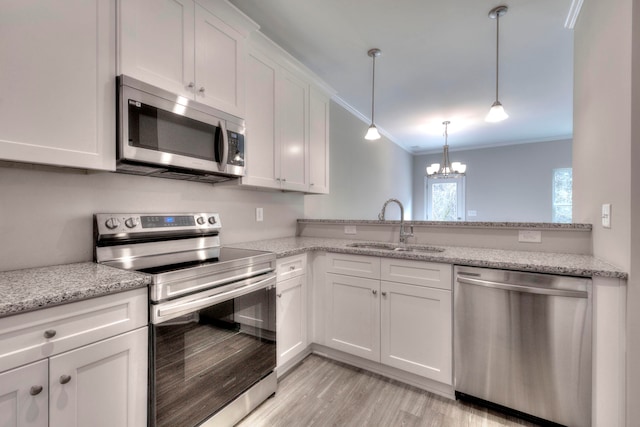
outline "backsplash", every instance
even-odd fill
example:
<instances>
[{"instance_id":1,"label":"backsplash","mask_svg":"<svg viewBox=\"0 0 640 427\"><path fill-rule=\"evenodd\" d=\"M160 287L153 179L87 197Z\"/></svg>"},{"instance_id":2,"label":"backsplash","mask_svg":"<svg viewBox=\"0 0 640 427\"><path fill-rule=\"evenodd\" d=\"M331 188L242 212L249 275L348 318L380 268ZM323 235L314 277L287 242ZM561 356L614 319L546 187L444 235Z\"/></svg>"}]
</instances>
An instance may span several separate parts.
<instances>
[{"instance_id":1,"label":"backsplash","mask_svg":"<svg viewBox=\"0 0 640 427\"><path fill-rule=\"evenodd\" d=\"M303 194L219 187L207 184L135 176L104 172L88 172L80 170L4 162L0 162L0 247L0 271L93 260L93 214L117 212L220 212L223 227L220 237L223 245L232 243L271 238L294 236L296 232L296 221L304 214L304 198ZM264 221L256 222L256 207L263 207Z\"/></svg>"}]
</instances>

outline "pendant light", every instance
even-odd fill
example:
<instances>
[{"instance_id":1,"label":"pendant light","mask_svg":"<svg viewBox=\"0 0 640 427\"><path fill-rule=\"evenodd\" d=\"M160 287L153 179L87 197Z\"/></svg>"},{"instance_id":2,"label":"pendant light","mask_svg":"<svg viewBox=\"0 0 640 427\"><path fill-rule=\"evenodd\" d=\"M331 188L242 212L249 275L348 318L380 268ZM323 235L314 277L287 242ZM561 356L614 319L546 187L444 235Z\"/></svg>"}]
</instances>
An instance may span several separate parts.
<instances>
[{"instance_id":1,"label":"pendant light","mask_svg":"<svg viewBox=\"0 0 640 427\"><path fill-rule=\"evenodd\" d=\"M434 163L426 168L426 176L433 179L454 178L464 176L466 171L466 164L462 164L461 162L456 162L450 163L448 148L448 126L451 121L444 121L443 124L445 127L444 133L445 143L443 147L443 158L442 165L438 163Z\"/></svg>"},{"instance_id":2,"label":"pendant light","mask_svg":"<svg viewBox=\"0 0 640 427\"><path fill-rule=\"evenodd\" d=\"M375 140L380 139L380 135L374 123L374 117L375 95L375 63L376 57L381 56L381 50L376 48L368 50L368 56L372 57L373 61L373 68L372 89L372 93L371 124L369 127L365 136L365 139L370 140Z\"/></svg>"},{"instance_id":3,"label":"pendant light","mask_svg":"<svg viewBox=\"0 0 640 427\"><path fill-rule=\"evenodd\" d=\"M499 6L493 9L489 12L489 18L496 20L496 79L495 92L496 94L495 101L492 105L490 110L485 119L488 122L498 122L507 119L508 116L498 98L499 74L499 23L500 17L504 16L508 11L508 7L503 5L504 6Z\"/></svg>"}]
</instances>

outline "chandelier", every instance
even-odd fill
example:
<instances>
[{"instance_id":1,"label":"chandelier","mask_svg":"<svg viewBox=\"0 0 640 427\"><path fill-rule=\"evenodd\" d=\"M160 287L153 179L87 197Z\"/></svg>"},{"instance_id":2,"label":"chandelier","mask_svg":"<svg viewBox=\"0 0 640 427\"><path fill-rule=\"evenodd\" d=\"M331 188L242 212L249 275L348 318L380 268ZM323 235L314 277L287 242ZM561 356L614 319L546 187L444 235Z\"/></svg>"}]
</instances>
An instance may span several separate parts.
<instances>
[{"instance_id":1,"label":"chandelier","mask_svg":"<svg viewBox=\"0 0 640 427\"><path fill-rule=\"evenodd\" d=\"M450 162L448 150L448 126L451 121L444 121L443 124L445 126L444 133L445 143L443 147L443 156L442 165L438 163L434 163L426 167L426 174L427 178L437 179L448 178L457 178L465 175L466 169L466 165L459 162Z\"/></svg>"}]
</instances>

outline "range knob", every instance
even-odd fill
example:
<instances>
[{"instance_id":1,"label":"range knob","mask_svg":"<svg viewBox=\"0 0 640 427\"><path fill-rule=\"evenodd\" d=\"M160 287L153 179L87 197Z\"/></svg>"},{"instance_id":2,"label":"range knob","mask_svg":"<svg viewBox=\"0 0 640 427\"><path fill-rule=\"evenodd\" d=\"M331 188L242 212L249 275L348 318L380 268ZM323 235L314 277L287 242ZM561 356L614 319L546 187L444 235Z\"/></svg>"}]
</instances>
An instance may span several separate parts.
<instances>
[{"instance_id":1,"label":"range knob","mask_svg":"<svg viewBox=\"0 0 640 427\"><path fill-rule=\"evenodd\" d=\"M216 218L213 216L208 218L208 222L212 225L216 224Z\"/></svg>"},{"instance_id":2,"label":"range knob","mask_svg":"<svg viewBox=\"0 0 640 427\"><path fill-rule=\"evenodd\" d=\"M131 217L127 219L126 218L125 223L126 227L130 228L134 228L139 224L139 220L137 218Z\"/></svg>"},{"instance_id":3,"label":"range knob","mask_svg":"<svg viewBox=\"0 0 640 427\"><path fill-rule=\"evenodd\" d=\"M109 229L111 230L115 229L120 226L120 222L117 218L111 217L112 218L108 218L105 222L105 226Z\"/></svg>"},{"instance_id":4,"label":"range knob","mask_svg":"<svg viewBox=\"0 0 640 427\"><path fill-rule=\"evenodd\" d=\"M199 225L201 225L205 224L205 220L204 217L197 217L197 219L196 220Z\"/></svg>"}]
</instances>

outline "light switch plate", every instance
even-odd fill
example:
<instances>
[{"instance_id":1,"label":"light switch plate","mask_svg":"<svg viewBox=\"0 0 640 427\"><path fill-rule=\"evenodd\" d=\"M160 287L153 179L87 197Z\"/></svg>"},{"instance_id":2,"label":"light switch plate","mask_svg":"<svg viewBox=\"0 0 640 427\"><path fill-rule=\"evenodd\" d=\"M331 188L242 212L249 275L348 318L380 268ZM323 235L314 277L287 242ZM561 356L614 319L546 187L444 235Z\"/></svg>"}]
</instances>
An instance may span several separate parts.
<instances>
[{"instance_id":1,"label":"light switch plate","mask_svg":"<svg viewBox=\"0 0 640 427\"><path fill-rule=\"evenodd\" d=\"M541 243L541 233L540 231L530 230L519 230L518 240L519 242L532 243Z\"/></svg>"},{"instance_id":2,"label":"light switch plate","mask_svg":"<svg viewBox=\"0 0 640 427\"><path fill-rule=\"evenodd\" d=\"M602 226L605 228L611 228L611 204L603 204L602 207Z\"/></svg>"},{"instance_id":3,"label":"light switch plate","mask_svg":"<svg viewBox=\"0 0 640 427\"><path fill-rule=\"evenodd\" d=\"M353 235L357 234L356 227L355 225L345 225L344 228L344 234L349 234Z\"/></svg>"}]
</instances>

